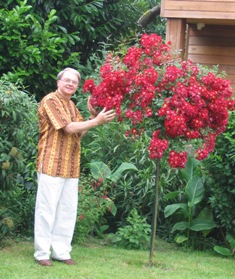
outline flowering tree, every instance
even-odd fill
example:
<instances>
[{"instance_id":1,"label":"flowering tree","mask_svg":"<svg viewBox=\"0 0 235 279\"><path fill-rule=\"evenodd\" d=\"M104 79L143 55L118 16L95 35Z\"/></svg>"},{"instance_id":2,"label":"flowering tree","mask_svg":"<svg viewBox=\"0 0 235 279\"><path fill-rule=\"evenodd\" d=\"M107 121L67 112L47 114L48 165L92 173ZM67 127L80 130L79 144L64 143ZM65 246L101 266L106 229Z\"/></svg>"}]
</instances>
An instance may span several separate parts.
<instances>
[{"instance_id":1,"label":"flowering tree","mask_svg":"<svg viewBox=\"0 0 235 279\"><path fill-rule=\"evenodd\" d=\"M228 122L228 111L235 109L235 102L232 98L232 88L229 80L219 77L204 67L195 66L191 61L182 61L170 54L170 43L164 44L161 37L155 34L149 35L145 34L141 37L139 46L130 47L123 58L108 55L105 63L100 69L100 82L96 86L93 79L86 80L83 87L83 92L90 92L92 96L91 102L96 107L115 109L117 113L119 121L125 119L130 121L133 128L126 134L135 136L146 130L153 133L148 150L151 159L161 158L168 150L168 161L171 167L178 168L184 168L187 161L186 145L193 141L196 148L195 155L198 160L206 158L214 149L216 137L225 130ZM172 150L171 141L178 150Z\"/></svg>"},{"instance_id":2,"label":"flowering tree","mask_svg":"<svg viewBox=\"0 0 235 279\"><path fill-rule=\"evenodd\" d=\"M148 148L150 158L154 160L167 156L169 165L174 168L184 168L188 159L187 147L190 143L193 147L195 157L199 160L206 158L214 149L216 137L225 130L228 122L229 111L235 110L235 102L232 98L231 82L215 72L204 67L195 65L189 60L185 62L170 53L170 43L163 43L162 38L156 34L143 34L138 45L130 47L124 57L115 56L111 54L107 55L106 62L100 69L100 79L97 85L93 79L87 79L84 84L83 91L92 94L91 102L93 106L100 108L115 109L118 116L119 121L125 120L130 122L132 128L125 135L137 136L144 131L148 132L151 136Z\"/></svg>"}]
</instances>

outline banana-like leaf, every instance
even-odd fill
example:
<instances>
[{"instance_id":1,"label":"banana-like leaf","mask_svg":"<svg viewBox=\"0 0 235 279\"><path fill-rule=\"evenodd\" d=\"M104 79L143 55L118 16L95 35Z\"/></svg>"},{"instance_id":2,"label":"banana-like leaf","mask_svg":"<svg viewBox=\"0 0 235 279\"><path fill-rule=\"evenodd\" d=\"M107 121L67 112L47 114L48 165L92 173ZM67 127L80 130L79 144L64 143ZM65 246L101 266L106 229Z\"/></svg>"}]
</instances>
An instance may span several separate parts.
<instances>
[{"instance_id":1,"label":"banana-like leaf","mask_svg":"<svg viewBox=\"0 0 235 279\"><path fill-rule=\"evenodd\" d=\"M193 219L191 223L190 229L194 231L203 231L213 229L213 228L217 226L216 225L214 221L212 220L205 219L203 218L198 218L200 217Z\"/></svg>"},{"instance_id":2,"label":"banana-like leaf","mask_svg":"<svg viewBox=\"0 0 235 279\"><path fill-rule=\"evenodd\" d=\"M107 165L105 163L101 162L91 162L90 164L90 168L92 176L96 179L102 178L107 179L109 179L114 182L118 182L116 181L121 177L123 172L127 170L133 170L137 171L137 169L134 164L128 163L123 162L113 174Z\"/></svg>"},{"instance_id":3,"label":"banana-like leaf","mask_svg":"<svg viewBox=\"0 0 235 279\"><path fill-rule=\"evenodd\" d=\"M206 207L202 209L200 213L199 213L197 217L205 220L212 220L210 221L214 222L213 215L211 211L208 207ZM211 229L209 229L201 231L204 236L206 237L211 231Z\"/></svg>"},{"instance_id":4,"label":"banana-like leaf","mask_svg":"<svg viewBox=\"0 0 235 279\"><path fill-rule=\"evenodd\" d=\"M172 191L174 192L170 192L164 195L164 199L168 200L176 198L180 193L180 191Z\"/></svg>"},{"instance_id":5,"label":"banana-like leaf","mask_svg":"<svg viewBox=\"0 0 235 279\"><path fill-rule=\"evenodd\" d=\"M200 177L196 176L190 180L185 189L185 193L187 197L188 201L188 206L191 208L202 200L204 193L204 177Z\"/></svg>"},{"instance_id":6,"label":"banana-like leaf","mask_svg":"<svg viewBox=\"0 0 235 279\"><path fill-rule=\"evenodd\" d=\"M165 218L169 217L170 216L174 213L179 209L182 209L183 212L186 217L188 214L188 209L187 204L183 203L178 203L180 204L175 204L167 205L165 208L164 212Z\"/></svg>"},{"instance_id":7,"label":"banana-like leaf","mask_svg":"<svg viewBox=\"0 0 235 279\"><path fill-rule=\"evenodd\" d=\"M109 210L113 216L115 216L117 211L117 207L115 205L113 201L111 203L110 201L109 208L108 206Z\"/></svg>"},{"instance_id":8,"label":"banana-like leaf","mask_svg":"<svg viewBox=\"0 0 235 279\"><path fill-rule=\"evenodd\" d=\"M116 181L121 178L123 172L128 170L132 170L136 171L139 170L135 167L136 166L130 163L123 162L115 172L111 174L109 178L114 182L118 182Z\"/></svg>"},{"instance_id":9,"label":"banana-like leaf","mask_svg":"<svg viewBox=\"0 0 235 279\"><path fill-rule=\"evenodd\" d=\"M172 228L171 233L176 232L174 231L178 230L182 231L188 229L188 223L184 221L180 222L179 222L175 224Z\"/></svg>"},{"instance_id":10,"label":"banana-like leaf","mask_svg":"<svg viewBox=\"0 0 235 279\"><path fill-rule=\"evenodd\" d=\"M214 250L220 254L224 256L232 256L232 255L231 251L227 248L222 247L218 246L214 246Z\"/></svg>"},{"instance_id":11,"label":"banana-like leaf","mask_svg":"<svg viewBox=\"0 0 235 279\"><path fill-rule=\"evenodd\" d=\"M196 167L199 163L199 161L192 157L189 157L185 167L186 168L180 169L180 173L181 175L186 181L187 182L191 180L193 176L193 172Z\"/></svg>"},{"instance_id":12,"label":"banana-like leaf","mask_svg":"<svg viewBox=\"0 0 235 279\"><path fill-rule=\"evenodd\" d=\"M101 162L91 162L90 164L90 168L92 176L96 179L103 178L105 179L110 176L111 172L111 171L107 165L105 163Z\"/></svg>"},{"instance_id":13,"label":"banana-like leaf","mask_svg":"<svg viewBox=\"0 0 235 279\"><path fill-rule=\"evenodd\" d=\"M230 234L227 234L226 238L230 245L233 250L235 249L235 241L234 237Z\"/></svg>"},{"instance_id":14,"label":"banana-like leaf","mask_svg":"<svg viewBox=\"0 0 235 279\"><path fill-rule=\"evenodd\" d=\"M175 237L175 242L179 244L180 244L188 240L188 237L184 235L180 235Z\"/></svg>"}]
</instances>

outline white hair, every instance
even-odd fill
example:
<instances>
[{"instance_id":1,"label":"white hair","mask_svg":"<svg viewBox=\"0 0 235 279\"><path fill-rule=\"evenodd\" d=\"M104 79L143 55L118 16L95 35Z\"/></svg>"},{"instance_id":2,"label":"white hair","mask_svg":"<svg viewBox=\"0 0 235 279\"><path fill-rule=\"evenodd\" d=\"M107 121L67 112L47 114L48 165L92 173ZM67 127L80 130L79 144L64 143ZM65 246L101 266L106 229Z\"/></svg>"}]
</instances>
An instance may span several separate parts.
<instances>
[{"instance_id":1,"label":"white hair","mask_svg":"<svg viewBox=\"0 0 235 279\"><path fill-rule=\"evenodd\" d=\"M60 80L62 77L64 73L68 71L73 73L77 75L79 81L81 81L81 77L80 73L76 70L72 68L67 67L67 68L64 69L60 72L59 73L57 76L57 80Z\"/></svg>"}]
</instances>

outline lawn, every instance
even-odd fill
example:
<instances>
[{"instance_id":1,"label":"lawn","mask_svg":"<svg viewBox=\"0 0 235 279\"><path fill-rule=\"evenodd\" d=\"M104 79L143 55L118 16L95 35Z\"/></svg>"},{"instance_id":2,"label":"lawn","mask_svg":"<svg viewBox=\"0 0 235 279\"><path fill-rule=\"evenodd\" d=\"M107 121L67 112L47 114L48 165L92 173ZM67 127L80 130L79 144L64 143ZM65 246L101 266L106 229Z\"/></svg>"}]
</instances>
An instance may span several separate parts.
<instances>
[{"instance_id":1,"label":"lawn","mask_svg":"<svg viewBox=\"0 0 235 279\"><path fill-rule=\"evenodd\" d=\"M154 262L154 266L150 268L148 265L149 255L149 251L139 251L122 249L107 245L101 242L94 241L81 245L73 245L72 257L79 263L75 266L68 266L58 262L53 262L53 267L43 267L36 264L33 258L33 243L24 241L14 242L0 250L0 278L4 279L98 279L150 279L154 278L165 279L224 279L235 278L235 263L233 258L224 258L212 252L186 251L185 249L177 247L173 244L166 243L161 240L157 240L156 245Z\"/></svg>"}]
</instances>

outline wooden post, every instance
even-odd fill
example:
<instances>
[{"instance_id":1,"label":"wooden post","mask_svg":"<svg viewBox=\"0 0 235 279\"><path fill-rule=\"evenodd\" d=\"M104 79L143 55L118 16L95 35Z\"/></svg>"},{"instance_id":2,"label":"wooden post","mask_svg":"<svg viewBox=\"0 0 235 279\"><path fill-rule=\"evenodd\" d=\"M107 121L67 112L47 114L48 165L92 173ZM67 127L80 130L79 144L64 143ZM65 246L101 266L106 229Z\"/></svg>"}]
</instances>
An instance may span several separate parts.
<instances>
[{"instance_id":1,"label":"wooden post","mask_svg":"<svg viewBox=\"0 0 235 279\"><path fill-rule=\"evenodd\" d=\"M159 181L160 163L160 159L157 159L156 164L156 168L155 187L155 192L153 208L152 225L151 233L150 248L149 266L151 267L153 266L154 250L155 237L157 228L158 209L158 199L159 185Z\"/></svg>"},{"instance_id":2,"label":"wooden post","mask_svg":"<svg viewBox=\"0 0 235 279\"><path fill-rule=\"evenodd\" d=\"M171 50L173 51L180 52L180 56L183 60L184 59L185 51L186 30L186 20L184 19L175 19L169 18L167 19L166 38L166 42L170 41L171 43Z\"/></svg>"}]
</instances>

